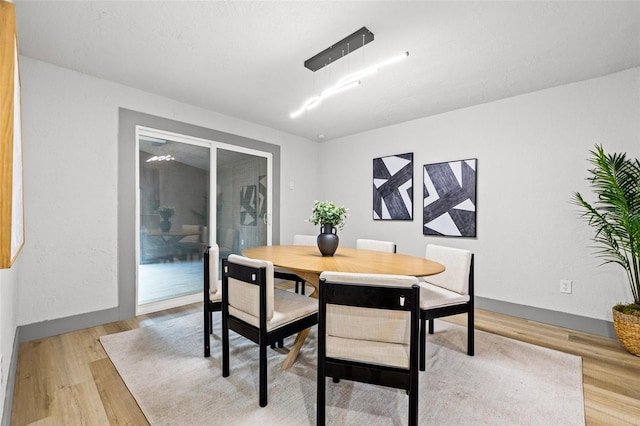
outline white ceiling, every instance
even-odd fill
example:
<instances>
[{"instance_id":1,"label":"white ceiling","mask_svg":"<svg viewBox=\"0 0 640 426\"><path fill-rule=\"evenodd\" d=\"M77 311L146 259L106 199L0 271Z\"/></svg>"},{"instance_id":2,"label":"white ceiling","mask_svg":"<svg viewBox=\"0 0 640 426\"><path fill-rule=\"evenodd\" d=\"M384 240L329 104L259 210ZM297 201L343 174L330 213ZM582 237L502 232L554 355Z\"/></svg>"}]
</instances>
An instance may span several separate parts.
<instances>
[{"instance_id":1,"label":"white ceiling","mask_svg":"<svg viewBox=\"0 0 640 426\"><path fill-rule=\"evenodd\" d=\"M640 66L640 2L600 1L508 2L394 1L295 1L169 1L16 1L20 54L314 140L327 140L440 113ZM306 99L334 83L340 76L408 49L410 58L363 80L360 87L335 95L295 120L288 117ZM374 34L376 40L315 74L304 67L302 62L365 25Z\"/></svg>"}]
</instances>

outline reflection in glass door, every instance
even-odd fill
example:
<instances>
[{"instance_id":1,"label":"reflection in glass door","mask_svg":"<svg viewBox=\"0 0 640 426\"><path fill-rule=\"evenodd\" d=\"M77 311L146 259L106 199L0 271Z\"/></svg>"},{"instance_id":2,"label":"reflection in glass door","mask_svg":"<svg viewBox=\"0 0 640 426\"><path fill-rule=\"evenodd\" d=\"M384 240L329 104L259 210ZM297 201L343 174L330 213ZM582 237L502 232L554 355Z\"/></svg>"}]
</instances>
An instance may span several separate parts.
<instances>
[{"instance_id":1,"label":"reflection in glass door","mask_svg":"<svg viewBox=\"0 0 640 426\"><path fill-rule=\"evenodd\" d=\"M140 134L139 139L139 254L137 303L139 314L177 305L174 299L193 297L201 299L203 280L202 254L209 241L209 221L210 147ZM168 304L163 302L174 300Z\"/></svg>"},{"instance_id":2,"label":"reflection in glass door","mask_svg":"<svg viewBox=\"0 0 640 426\"><path fill-rule=\"evenodd\" d=\"M268 191L268 162L266 157L247 152L241 152L224 149L216 149L216 175L217 187L216 208L216 224L217 240L220 250L220 257L223 258L232 253L240 254L244 248L268 244L270 239L268 234L269 224L268 206L269 202Z\"/></svg>"},{"instance_id":3,"label":"reflection in glass door","mask_svg":"<svg viewBox=\"0 0 640 426\"><path fill-rule=\"evenodd\" d=\"M243 248L271 244L271 154L221 143L139 127L138 132L138 188L139 192L137 302L136 314L142 314L201 301L203 288L202 253L213 242L219 243L221 259L232 253L241 254Z\"/></svg>"}]
</instances>

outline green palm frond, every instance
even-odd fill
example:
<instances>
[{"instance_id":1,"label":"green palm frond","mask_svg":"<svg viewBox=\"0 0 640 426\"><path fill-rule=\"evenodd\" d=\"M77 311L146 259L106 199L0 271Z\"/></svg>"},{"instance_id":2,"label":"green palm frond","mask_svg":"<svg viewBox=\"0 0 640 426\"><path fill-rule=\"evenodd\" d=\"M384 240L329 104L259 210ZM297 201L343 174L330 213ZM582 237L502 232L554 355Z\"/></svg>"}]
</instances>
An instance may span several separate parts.
<instances>
[{"instance_id":1,"label":"green palm frond","mask_svg":"<svg viewBox=\"0 0 640 426\"><path fill-rule=\"evenodd\" d=\"M591 186L598 198L592 205L584 199L580 193L575 193L572 201L583 209L581 217L591 226L595 229L594 240L597 244L596 255L604 260L604 263L613 263L618 264L626 270L634 299L635 304L640 304L640 161L628 159L625 153L606 154L601 145L596 145L595 149L589 152L592 156L589 161L595 167L589 171Z\"/></svg>"}]
</instances>

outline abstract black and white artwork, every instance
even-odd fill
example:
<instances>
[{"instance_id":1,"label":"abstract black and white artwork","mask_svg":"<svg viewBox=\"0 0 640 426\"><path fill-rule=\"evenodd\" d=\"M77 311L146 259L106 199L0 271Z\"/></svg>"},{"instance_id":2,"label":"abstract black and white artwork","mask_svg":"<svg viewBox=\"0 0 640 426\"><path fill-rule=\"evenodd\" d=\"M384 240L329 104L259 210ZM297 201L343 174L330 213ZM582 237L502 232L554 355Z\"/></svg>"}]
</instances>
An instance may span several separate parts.
<instances>
[{"instance_id":1,"label":"abstract black and white artwork","mask_svg":"<svg viewBox=\"0 0 640 426\"><path fill-rule=\"evenodd\" d=\"M407 153L398 155L376 158L373 161L373 219L378 220L413 220L413 153Z\"/></svg>"},{"instance_id":2,"label":"abstract black and white artwork","mask_svg":"<svg viewBox=\"0 0 640 426\"><path fill-rule=\"evenodd\" d=\"M424 165L423 175L424 179L423 186L423 235L433 235L463 237L476 237L476 174L477 158L457 161Z\"/></svg>"},{"instance_id":3,"label":"abstract black and white artwork","mask_svg":"<svg viewBox=\"0 0 640 426\"><path fill-rule=\"evenodd\" d=\"M257 226L256 205L256 185L249 185L241 187L240 202L240 224L247 226Z\"/></svg>"},{"instance_id":4,"label":"abstract black and white artwork","mask_svg":"<svg viewBox=\"0 0 640 426\"><path fill-rule=\"evenodd\" d=\"M266 201L267 193L267 175L263 175L258 177L258 214L261 219L267 212L267 205Z\"/></svg>"}]
</instances>

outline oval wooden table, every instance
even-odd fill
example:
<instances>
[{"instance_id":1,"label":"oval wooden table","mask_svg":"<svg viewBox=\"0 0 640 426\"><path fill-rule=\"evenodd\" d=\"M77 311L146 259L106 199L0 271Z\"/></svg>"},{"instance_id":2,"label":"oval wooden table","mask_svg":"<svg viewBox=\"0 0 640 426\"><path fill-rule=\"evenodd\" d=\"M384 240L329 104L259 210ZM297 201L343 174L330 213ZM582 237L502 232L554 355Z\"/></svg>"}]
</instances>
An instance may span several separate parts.
<instances>
[{"instance_id":1,"label":"oval wooden table","mask_svg":"<svg viewBox=\"0 0 640 426\"><path fill-rule=\"evenodd\" d=\"M251 258L271 261L274 265L290 270L314 287L314 291L309 297L318 297L319 276L324 271L421 276L433 275L444 271L445 267L441 264L424 258L401 254L350 248L339 247L334 256L323 257L316 246L311 246L289 245L291 246L261 246L246 249L242 252L244 256ZM283 365L283 369L289 368L294 362L310 330L308 329L299 333Z\"/></svg>"}]
</instances>

